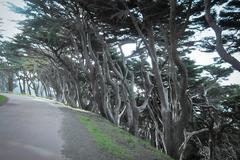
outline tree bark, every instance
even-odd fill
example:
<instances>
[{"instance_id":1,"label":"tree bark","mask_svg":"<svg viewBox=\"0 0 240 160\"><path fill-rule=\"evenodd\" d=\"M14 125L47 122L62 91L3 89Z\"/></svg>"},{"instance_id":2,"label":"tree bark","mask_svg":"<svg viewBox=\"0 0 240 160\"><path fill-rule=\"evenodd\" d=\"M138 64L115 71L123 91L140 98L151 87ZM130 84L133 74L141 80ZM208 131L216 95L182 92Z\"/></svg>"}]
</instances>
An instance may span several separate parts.
<instances>
[{"instance_id":1,"label":"tree bark","mask_svg":"<svg viewBox=\"0 0 240 160\"><path fill-rule=\"evenodd\" d=\"M8 92L11 93L12 93L14 88L13 83L13 77L14 79L13 75L14 76L12 72L10 72L8 76Z\"/></svg>"}]
</instances>

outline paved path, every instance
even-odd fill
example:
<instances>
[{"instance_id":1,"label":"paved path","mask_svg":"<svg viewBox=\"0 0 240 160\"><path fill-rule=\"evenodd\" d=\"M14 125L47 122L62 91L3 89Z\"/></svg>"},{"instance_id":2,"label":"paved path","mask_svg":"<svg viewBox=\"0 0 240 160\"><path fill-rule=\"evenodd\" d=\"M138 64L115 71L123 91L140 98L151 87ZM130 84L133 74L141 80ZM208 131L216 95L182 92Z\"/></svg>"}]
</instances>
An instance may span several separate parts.
<instances>
[{"instance_id":1,"label":"paved path","mask_svg":"<svg viewBox=\"0 0 240 160\"><path fill-rule=\"evenodd\" d=\"M0 107L0 160L96 160L110 160L114 158L98 150L94 142L88 134L85 128L81 125L75 112L55 103L31 97L5 94L9 99L7 103Z\"/></svg>"}]
</instances>

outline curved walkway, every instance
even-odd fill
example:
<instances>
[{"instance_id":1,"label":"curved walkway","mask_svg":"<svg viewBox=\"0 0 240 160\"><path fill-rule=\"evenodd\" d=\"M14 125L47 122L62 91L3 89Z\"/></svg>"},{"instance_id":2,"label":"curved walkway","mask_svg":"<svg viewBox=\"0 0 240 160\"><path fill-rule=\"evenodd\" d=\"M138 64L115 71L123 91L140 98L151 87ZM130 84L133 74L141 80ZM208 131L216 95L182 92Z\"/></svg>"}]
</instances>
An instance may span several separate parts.
<instances>
[{"instance_id":1,"label":"curved walkway","mask_svg":"<svg viewBox=\"0 0 240 160\"><path fill-rule=\"evenodd\" d=\"M89 136L85 128L79 122L79 120L74 111L57 104L52 101L44 100L32 97L4 94L9 98L7 103L0 107L0 159L3 160L96 160L110 160L114 158L99 150L97 148L93 140Z\"/></svg>"}]
</instances>

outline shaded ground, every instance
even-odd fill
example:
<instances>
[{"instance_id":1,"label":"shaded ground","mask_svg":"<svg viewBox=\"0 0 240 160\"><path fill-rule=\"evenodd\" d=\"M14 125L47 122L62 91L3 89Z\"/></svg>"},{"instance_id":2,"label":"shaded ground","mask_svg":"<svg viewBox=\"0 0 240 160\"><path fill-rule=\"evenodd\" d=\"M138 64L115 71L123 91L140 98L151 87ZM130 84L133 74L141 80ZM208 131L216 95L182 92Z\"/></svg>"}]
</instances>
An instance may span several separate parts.
<instances>
[{"instance_id":1,"label":"shaded ground","mask_svg":"<svg viewBox=\"0 0 240 160\"><path fill-rule=\"evenodd\" d=\"M168 158L159 151L157 151L146 142L139 139L114 126L107 121L96 115L72 110L63 106L53 101L31 97L5 94L8 98L8 102L2 106L0 106L0 159L3 160L65 160L116 160L125 159L148 160L153 160L157 159L164 160Z\"/></svg>"}]
</instances>

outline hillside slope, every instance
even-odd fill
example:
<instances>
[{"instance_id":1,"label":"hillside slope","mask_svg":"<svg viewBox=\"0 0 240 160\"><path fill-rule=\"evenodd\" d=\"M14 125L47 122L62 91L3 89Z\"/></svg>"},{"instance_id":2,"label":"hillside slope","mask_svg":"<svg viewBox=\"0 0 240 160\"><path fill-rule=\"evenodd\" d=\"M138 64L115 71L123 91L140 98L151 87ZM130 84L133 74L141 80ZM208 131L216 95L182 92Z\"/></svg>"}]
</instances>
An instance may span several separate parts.
<instances>
[{"instance_id":1,"label":"hillside slope","mask_svg":"<svg viewBox=\"0 0 240 160\"><path fill-rule=\"evenodd\" d=\"M165 154L151 146L150 143L134 136L123 130L113 125L113 124L99 116L91 113L86 113L77 111L76 113L79 119L80 123L82 123L87 129L92 138L93 138L100 149L107 152L111 154L118 159L139 160L171 160L171 158Z\"/></svg>"}]
</instances>

